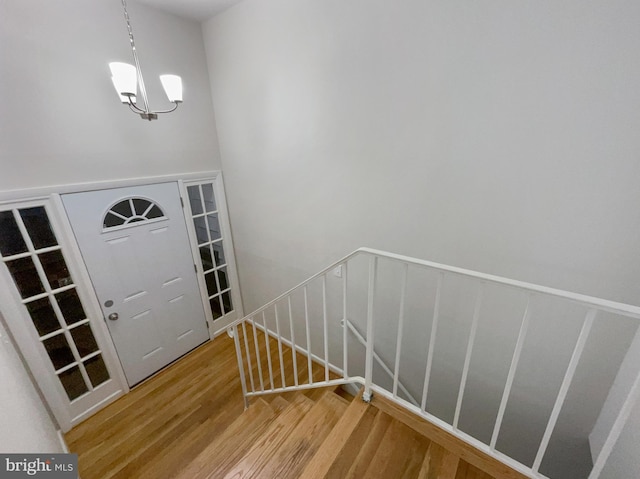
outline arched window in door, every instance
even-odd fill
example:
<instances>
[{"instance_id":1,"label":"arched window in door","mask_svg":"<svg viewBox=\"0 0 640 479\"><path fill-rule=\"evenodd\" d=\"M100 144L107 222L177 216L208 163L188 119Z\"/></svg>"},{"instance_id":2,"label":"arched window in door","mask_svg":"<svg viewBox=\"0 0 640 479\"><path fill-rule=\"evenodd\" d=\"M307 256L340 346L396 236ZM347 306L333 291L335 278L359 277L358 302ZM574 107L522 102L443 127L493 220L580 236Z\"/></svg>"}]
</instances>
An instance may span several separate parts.
<instances>
[{"instance_id":1,"label":"arched window in door","mask_svg":"<svg viewBox=\"0 0 640 479\"><path fill-rule=\"evenodd\" d=\"M139 197L131 197L119 201L109 208L103 219L103 227L105 230L131 224L132 223L163 219L166 217L162 209L155 203L151 200Z\"/></svg>"}]
</instances>

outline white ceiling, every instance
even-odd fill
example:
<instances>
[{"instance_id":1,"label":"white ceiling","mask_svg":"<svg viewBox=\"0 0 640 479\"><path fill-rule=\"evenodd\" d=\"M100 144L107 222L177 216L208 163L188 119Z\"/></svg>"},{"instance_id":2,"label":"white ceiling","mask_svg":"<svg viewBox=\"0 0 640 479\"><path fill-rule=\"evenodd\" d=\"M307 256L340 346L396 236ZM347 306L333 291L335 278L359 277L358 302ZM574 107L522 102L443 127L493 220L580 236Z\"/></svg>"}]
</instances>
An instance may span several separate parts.
<instances>
[{"instance_id":1,"label":"white ceiling","mask_svg":"<svg viewBox=\"0 0 640 479\"><path fill-rule=\"evenodd\" d=\"M235 4L239 3L242 0L136 0L140 3L144 4L184 17L200 21L204 21Z\"/></svg>"}]
</instances>

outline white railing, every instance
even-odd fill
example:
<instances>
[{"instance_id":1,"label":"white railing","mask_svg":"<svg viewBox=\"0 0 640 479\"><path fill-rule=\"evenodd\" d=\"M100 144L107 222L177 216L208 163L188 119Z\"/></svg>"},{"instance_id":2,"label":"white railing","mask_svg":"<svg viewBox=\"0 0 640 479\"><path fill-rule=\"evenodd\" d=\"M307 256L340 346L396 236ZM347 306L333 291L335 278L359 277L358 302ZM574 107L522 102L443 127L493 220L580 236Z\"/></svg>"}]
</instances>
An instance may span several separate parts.
<instances>
[{"instance_id":1,"label":"white railing","mask_svg":"<svg viewBox=\"0 0 640 479\"><path fill-rule=\"evenodd\" d=\"M602 312L640 320L639 307L486 274L367 248L360 248L252 313L230 325L235 343L241 383L246 405L251 397L267 394L353 383L364 385L364 399L368 401L374 393L384 396L527 476L534 478L545 478L540 468L565 402L593 326ZM580 331L532 464L526 465L500 452L496 447L532 319L532 300L539 297L553 298L586 308ZM526 304L519 320L519 330L510 360L509 368L490 439L486 443L462 431L459 425L487 284L523 292L526 296ZM463 277L477 285L461 376L452 421L445 421L428 412L427 400L434 386L431 382L439 328L446 319L441 313L444 282L449 276ZM420 394L420 401L416 400L400 379L409 275L412 268L430 270L436 275L433 308L428 315L430 330L422 385L413 393ZM640 370L593 465L589 479L598 478L640 394ZM401 265L398 317L376 319L376 307L392 294L378 289L380 259ZM395 346L392 371L375 349L377 329L383 325L382 321L395 323L396 338L388 338ZM367 298L362 301L366 332L363 336L352 324L348 315L352 302L360 292ZM350 335L364 344L364 374L352 374L349 363L358 353L350 350ZM367 260L367 278L349 281L348 274L353 262ZM374 359L392 377L392 383L385 386L374 379ZM328 298L328 280L340 299ZM340 267L339 278L332 274ZM337 324L342 334L334 334ZM398 395L399 388L405 398Z\"/></svg>"}]
</instances>

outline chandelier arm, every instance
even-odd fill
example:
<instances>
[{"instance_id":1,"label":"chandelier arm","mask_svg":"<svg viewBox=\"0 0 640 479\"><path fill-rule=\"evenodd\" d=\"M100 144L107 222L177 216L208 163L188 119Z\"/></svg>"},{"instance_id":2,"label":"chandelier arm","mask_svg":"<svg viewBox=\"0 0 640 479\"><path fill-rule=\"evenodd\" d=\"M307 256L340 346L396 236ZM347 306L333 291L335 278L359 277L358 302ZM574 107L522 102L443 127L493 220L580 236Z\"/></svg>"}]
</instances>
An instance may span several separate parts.
<instances>
[{"instance_id":1,"label":"chandelier arm","mask_svg":"<svg viewBox=\"0 0 640 479\"><path fill-rule=\"evenodd\" d=\"M150 113L140 108L136 105L136 104L132 102L131 98L129 98L129 102L128 105L133 112L136 113Z\"/></svg>"},{"instance_id":2,"label":"chandelier arm","mask_svg":"<svg viewBox=\"0 0 640 479\"><path fill-rule=\"evenodd\" d=\"M128 71L127 75L132 73L130 69L135 69L137 84L142 102L135 101L135 84L130 81L134 78L127 77L127 89L123 92L119 90L114 76L112 79L120 96L124 103L128 105L131 111L139 115L142 119L151 121L157 119L159 114L172 112L176 110L181 102L181 91L182 87L180 77L171 79L171 87L172 94L169 98L171 103L175 103L173 107L169 109L157 111L152 111L150 107L135 43L134 37L128 12L126 0L120 0L124 11L124 18L126 22L129 40L135 66L123 64ZM177 85L180 92L177 96L173 90ZM116 63L110 64L113 74ZM171 100L171 96L175 96L180 99ZM133 86L134 92L126 91ZM161 80L164 84L163 76L161 74ZM123 97L128 97L125 101Z\"/></svg>"},{"instance_id":3,"label":"chandelier arm","mask_svg":"<svg viewBox=\"0 0 640 479\"><path fill-rule=\"evenodd\" d=\"M157 111L151 112L156 114L169 113L175 111L178 107L180 102L174 102L175 106L172 108L167 110Z\"/></svg>"}]
</instances>

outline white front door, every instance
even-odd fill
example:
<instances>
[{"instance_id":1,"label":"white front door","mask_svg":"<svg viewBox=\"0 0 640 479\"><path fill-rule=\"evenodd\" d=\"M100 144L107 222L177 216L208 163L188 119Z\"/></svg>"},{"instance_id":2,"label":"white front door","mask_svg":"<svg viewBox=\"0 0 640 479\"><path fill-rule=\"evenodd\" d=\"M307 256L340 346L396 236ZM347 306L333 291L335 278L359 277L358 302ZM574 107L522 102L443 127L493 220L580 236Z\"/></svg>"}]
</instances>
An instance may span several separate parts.
<instances>
[{"instance_id":1,"label":"white front door","mask_svg":"<svg viewBox=\"0 0 640 479\"><path fill-rule=\"evenodd\" d=\"M99 300L129 385L134 385L207 340L209 336L188 237L177 182L152 185L62 195L63 202Z\"/></svg>"}]
</instances>

